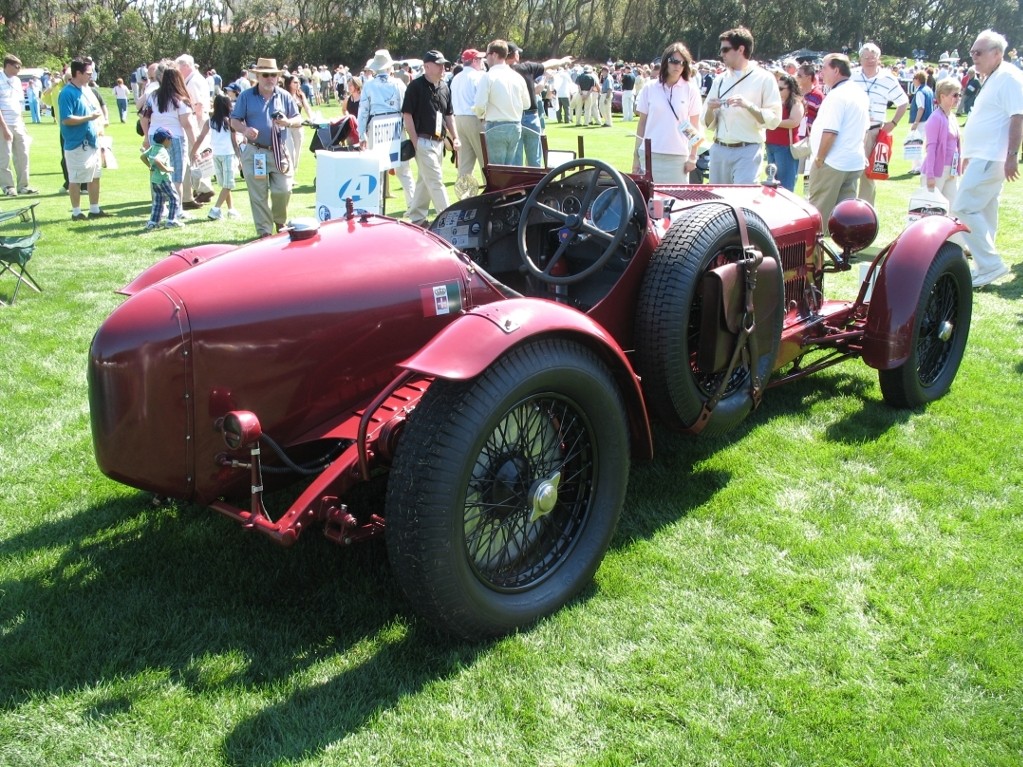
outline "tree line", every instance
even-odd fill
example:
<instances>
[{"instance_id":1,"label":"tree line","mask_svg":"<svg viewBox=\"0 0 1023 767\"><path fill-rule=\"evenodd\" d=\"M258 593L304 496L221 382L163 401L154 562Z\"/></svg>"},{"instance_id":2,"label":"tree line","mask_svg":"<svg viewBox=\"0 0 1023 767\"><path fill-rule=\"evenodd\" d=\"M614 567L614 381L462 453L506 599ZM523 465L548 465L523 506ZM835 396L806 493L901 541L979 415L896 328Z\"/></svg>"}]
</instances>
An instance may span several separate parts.
<instances>
[{"instance_id":1,"label":"tree line","mask_svg":"<svg viewBox=\"0 0 1023 767\"><path fill-rule=\"evenodd\" d=\"M452 59L465 47L483 47L493 37L507 38L521 45L528 59L570 55L590 60L653 61L672 40L683 40L697 59L716 57L719 32L741 23L751 29L756 40L756 58L774 58L799 47L832 52L873 40L886 55L907 56L921 48L935 61L942 51L956 49L965 56L978 31L994 27L1017 46L1023 25L1023 8L1018 0L992 0L982 3L948 0L776 0L768 3L745 0L367 0L0 0L0 53L15 52L27 66L56 66L79 54L90 54L98 63L102 85L110 85L143 63L188 51L203 69L211 66L229 77L260 56L274 57L282 64L309 63L360 67L378 48L387 47L395 57L416 57L435 47Z\"/></svg>"}]
</instances>

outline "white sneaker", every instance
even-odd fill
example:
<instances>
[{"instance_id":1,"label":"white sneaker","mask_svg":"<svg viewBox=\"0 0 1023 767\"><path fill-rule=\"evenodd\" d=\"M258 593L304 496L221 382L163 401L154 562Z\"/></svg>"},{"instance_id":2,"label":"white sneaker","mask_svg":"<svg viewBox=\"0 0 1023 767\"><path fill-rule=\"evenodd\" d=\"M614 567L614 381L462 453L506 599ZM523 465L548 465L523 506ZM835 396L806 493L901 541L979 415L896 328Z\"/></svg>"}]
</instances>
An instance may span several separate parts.
<instances>
[{"instance_id":1,"label":"white sneaker","mask_svg":"<svg viewBox=\"0 0 1023 767\"><path fill-rule=\"evenodd\" d=\"M1008 266L1003 263L991 271L980 273L974 273L972 280L972 286L976 288L985 286L1008 274L1010 270Z\"/></svg>"},{"instance_id":2,"label":"white sneaker","mask_svg":"<svg viewBox=\"0 0 1023 767\"><path fill-rule=\"evenodd\" d=\"M167 220L164 227L171 228L183 227L184 223L179 219L173 220Z\"/></svg>"},{"instance_id":3,"label":"white sneaker","mask_svg":"<svg viewBox=\"0 0 1023 767\"><path fill-rule=\"evenodd\" d=\"M217 220L221 219L221 209L214 207L209 210L207 217L212 220Z\"/></svg>"},{"instance_id":4,"label":"white sneaker","mask_svg":"<svg viewBox=\"0 0 1023 767\"><path fill-rule=\"evenodd\" d=\"M177 216L176 221L181 222L192 220L192 216L186 213L179 211Z\"/></svg>"},{"instance_id":5,"label":"white sneaker","mask_svg":"<svg viewBox=\"0 0 1023 767\"><path fill-rule=\"evenodd\" d=\"M227 210L227 217L231 219L240 219L240 213L235 209L232 208Z\"/></svg>"}]
</instances>

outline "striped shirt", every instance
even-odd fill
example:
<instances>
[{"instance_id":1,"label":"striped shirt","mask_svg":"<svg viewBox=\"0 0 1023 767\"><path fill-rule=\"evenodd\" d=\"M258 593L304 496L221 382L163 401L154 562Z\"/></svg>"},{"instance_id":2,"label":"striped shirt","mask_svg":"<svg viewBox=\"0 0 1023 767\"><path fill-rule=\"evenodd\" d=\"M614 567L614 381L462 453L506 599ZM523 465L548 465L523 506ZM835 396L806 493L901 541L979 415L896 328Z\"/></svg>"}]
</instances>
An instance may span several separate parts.
<instances>
[{"instance_id":1,"label":"striped shirt","mask_svg":"<svg viewBox=\"0 0 1023 767\"><path fill-rule=\"evenodd\" d=\"M18 125L22 120L22 115L24 107L24 91L20 80L17 76L7 77L5 73L0 72L0 110L7 125L12 126Z\"/></svg>"},{"instance_id":2,"label":"striped shirt","mask_svg":"<svg viewBox=\"0 0 1023 767\"><path fill-rule=\"evenodd\" d=\"M874 127L887 121L887 112L889 101L897 107L908 104L909 99L896 77L888 69L880 68L874 77L867 77L861 68L857 67L852 72L851 80L867 94L870 106L870 126Z\"/></svg>"}]
</instances>

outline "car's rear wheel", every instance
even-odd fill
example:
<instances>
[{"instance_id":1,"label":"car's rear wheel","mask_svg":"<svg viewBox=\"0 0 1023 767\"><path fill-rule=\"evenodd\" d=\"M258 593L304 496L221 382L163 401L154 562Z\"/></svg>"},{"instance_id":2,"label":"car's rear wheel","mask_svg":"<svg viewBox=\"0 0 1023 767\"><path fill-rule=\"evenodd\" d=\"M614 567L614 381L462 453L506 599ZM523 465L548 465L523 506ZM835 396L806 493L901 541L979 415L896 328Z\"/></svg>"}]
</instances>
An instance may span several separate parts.
<instances>
[{"instance_id":1,"label":"car's rear wheel","mask_svg":"<svg viewBox=\"0 0 1023 767\"><path fill-rule=\"evenodd\" d=\"M590 581L605 553L624 502L629 466L629 447L624 404L611 372L592 351L572 342L546 338L512 350L471 381L435 380L408 421L391 472L387 501L388 550L395 576L414 608L444 630L469 639L504 634L560 609Z\"/></svg>"},{"instance_id":2,"label":"car's rear wheel","mask_svg":"<svg viewBox=\"0 0 1023 767\"><path fill-rule=\"evenodd\" d=\"M701 368L699 351L703 345L721 343L721 337L707 338L703 334L704 277L709 270L734 262L741 243L734 212L729 206L709 204L689 209L673 224L652 256L641 288L636 321L637 367L641 373L647 406L672 428L690 431L697 425L706 403L719 391L725 372ZM740 361L730 375L721 397L700 433L720 435L740 423L752 409L751 368L765 386L770 375L780 340L783 317L783 278L777 248L766 224L757 215L744 210L750 241L763 253L765 261L758 274L756 317L758 342L755 361Z\"/></svg>"},{"instance_id":3,"label":"car's rear wheel","mask_svg":"<svg viewBox=\"0 0 1023 767\"><path fill-rule=\"evenodd\" d=\"M910 357L899 367L879 371L879 381L884 400L895 408L917 407L939 398L948 392L961 364L968 336L972 312L972 287L970 270L959 246L947 241L938 251L926 274L918 301L912 332Z\"/></svg>"}]
</instances>

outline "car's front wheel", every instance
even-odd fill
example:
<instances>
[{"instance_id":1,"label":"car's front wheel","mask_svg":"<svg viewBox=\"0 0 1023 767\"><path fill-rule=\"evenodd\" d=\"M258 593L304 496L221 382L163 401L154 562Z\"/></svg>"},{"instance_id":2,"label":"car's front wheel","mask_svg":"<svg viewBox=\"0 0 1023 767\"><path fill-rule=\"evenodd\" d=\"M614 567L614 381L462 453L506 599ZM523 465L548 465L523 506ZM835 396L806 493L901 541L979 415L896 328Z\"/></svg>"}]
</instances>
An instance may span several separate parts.
<instances>
[{"instance_id":1,"label":"car's front wheel","mask_svg":"<svg viewBox=\"0 0 1023 767\"><path fill-rule=\"evenodd\" d=\"M884 401L895 407L916 407L932 401L947 393L957 373L965 351L972 313L972 285L969 267L961 249L947 241L938 251L926 274L918 301L912 332L910 356L901 366L892 369L879 371L879 381Z\"/></svg>"},{"instance_id":2,"label":"car's front wheel","mask_svg":"<svg viewBox=\"0 0 1023 767\"><path fill-rule=\"evenodd\" d=\"M569 341L544 339L513 349L478 377L468 381L435 380L408 421L392 469L387 498L388 550L395 576L414 608L447 632L471 639L504 634L560 609L590 581L606 552L624 501L629 467L629 446L624 404L610 370L592 351Z\"/></svg>"}]
</instances>

